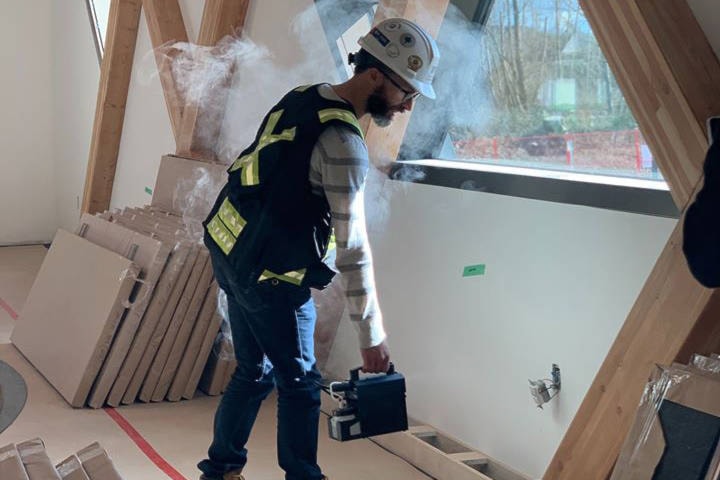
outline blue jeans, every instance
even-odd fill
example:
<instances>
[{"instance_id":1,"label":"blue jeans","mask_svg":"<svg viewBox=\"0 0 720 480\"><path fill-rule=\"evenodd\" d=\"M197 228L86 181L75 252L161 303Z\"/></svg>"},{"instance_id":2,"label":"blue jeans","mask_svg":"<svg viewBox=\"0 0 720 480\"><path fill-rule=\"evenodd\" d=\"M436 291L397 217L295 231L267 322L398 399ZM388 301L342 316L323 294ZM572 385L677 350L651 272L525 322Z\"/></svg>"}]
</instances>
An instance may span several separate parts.
<instances>
[{"instance_id":1,"label":"blue jeans","mask_svg":"<svg viewBox=\"0 0 720 480\"><path fill-rule=\"evenodd\" d=\"M317 463L318 425L320 410L320 374L315 365L313 337L316 319L316 311L308 288L301 288L275 279L267 280L247 288L238 284L230 266L222 254L211 250L211 257L217 282L227 295L229 319L237 362L237 367L217 409L214 424L214 438L208 452L209 458L199 463L198 467L207 477L221 479L225 472L242 469L247 461L247 451L245 447L262 402L277 385L278 392L278 415L277 448L279 464L286 473L286 480L315 480L324 478Z\"/></svg>"}]
</instances>

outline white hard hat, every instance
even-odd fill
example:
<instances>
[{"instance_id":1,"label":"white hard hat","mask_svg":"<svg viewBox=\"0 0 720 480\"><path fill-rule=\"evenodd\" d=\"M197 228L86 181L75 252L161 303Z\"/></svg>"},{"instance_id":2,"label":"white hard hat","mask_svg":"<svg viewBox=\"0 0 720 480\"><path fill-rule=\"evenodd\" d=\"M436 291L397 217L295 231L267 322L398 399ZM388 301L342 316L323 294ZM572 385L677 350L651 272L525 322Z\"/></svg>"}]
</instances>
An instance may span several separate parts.
<instances>
[{"instance_id":1,"label":"white hard hat","mask_svg":"<svg viewBox=\"0 0 720 480\"><path fill-rule=\"evenodd\" d=\"M432 86L432 80L436 70L440 55L435 40L419 26L408 20L401 18L391 18L381 22L366 35L360 38L358 42L363 49L402 78L423 95L432 99L436 98L435 92Z\"/></svg>"}]
</instances>

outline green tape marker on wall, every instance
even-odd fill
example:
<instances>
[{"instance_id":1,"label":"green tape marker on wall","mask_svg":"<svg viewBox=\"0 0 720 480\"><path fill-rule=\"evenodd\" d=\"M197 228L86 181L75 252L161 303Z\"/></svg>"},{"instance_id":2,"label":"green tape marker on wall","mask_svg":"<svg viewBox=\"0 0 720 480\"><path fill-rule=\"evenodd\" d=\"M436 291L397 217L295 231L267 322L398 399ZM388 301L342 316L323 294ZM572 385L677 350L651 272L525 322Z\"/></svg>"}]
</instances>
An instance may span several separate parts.
<instances>
[{"instance_id":1,"label":"green tape marker on wall","mask_svg":"<svg viewBox=\"0 0 720 480\"><path fill-rule=\"evenodd\" d=\"M476 276L485 274L486 267L485 264L480 264L478 265L473 265L464 267L463 276L464 277Z\"/></svg>"},{"instance_id":2,"label":"green tape marker on wall","mask_svg":"<svg viewBox=\"0 0 720 480\"><path fill-rule=\"evenodd\" d=\"M152 195L152 189L148 187L145 187L145 191L147 194Z\"/></svg>"}]
</instances>

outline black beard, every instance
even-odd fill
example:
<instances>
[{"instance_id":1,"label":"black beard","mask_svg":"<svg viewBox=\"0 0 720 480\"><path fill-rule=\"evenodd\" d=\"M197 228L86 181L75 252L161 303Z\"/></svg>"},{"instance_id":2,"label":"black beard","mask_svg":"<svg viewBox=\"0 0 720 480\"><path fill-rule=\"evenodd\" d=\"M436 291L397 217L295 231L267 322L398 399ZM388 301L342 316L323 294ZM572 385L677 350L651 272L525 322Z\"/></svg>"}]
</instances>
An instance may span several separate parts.
<instances>
[{"instance_id":1,"label":"black beard","mask_svg":"<svg viewBox=\"0 0 720 480\"><path fill-rule=\"evenodd\" d=\"M392 121L392 115L390 112L391 107L385 97L380 93L382 89L378 89L369 96L366 105L366 110L371 116L376 124L381 127L386 127L390 125Z\"/></svg>"}]
</instances>

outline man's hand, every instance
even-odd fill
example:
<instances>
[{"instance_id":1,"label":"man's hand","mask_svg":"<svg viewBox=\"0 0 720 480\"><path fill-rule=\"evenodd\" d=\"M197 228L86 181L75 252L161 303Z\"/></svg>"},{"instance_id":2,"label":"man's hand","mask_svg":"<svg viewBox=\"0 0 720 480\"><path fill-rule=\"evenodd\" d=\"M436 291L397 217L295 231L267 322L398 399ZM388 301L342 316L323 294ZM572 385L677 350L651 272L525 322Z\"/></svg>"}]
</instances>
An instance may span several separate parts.
<instances>
[{"instance_id":1,"label":"man's hand","mask_svg":"<svg viewBox=\"0 0 720 480\"><path fill-rule=\"evenodd\" d=\"M382 343L374 347L363 349L361 349L361 353L363 361L362 371L366 373L386 373L389 368L390 356L389 349L384 341Z\"/></svg>"}]
</instances>

